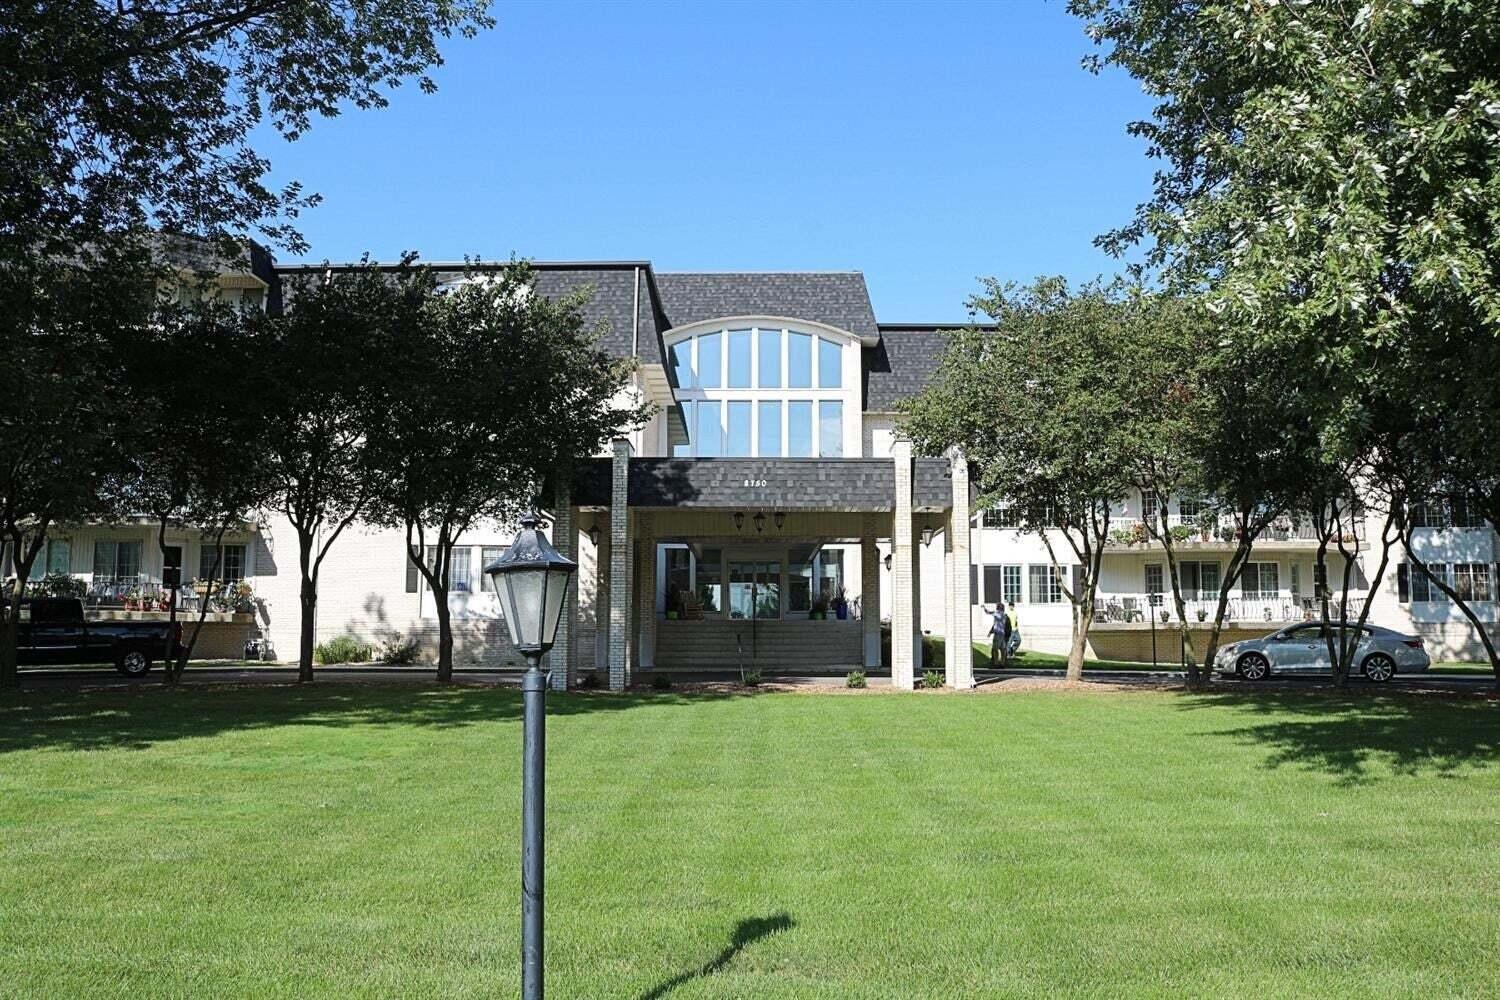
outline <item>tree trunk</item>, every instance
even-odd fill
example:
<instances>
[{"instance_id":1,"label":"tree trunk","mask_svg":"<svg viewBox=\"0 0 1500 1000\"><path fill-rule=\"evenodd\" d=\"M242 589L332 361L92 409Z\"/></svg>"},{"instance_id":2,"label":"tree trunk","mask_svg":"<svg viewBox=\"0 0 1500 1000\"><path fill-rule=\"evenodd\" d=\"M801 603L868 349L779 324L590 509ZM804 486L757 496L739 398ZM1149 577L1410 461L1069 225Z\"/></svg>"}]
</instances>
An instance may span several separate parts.
<instances>
[{"instance_id":1,"label":"tree trunk","mask_svg":"<svg viewBox=\"0 0 1500 1000\"><path fill-rule=\"evenodd\" d=\"M208 577L204 584L204 593L200 600L198 615L190 637L181 647L174 663L176 679L180 679L201 634L210 606L210 599L221 563L223 559L222 540L228 527L226 523L219 528L215 537L214 550L215 554ZM177 596L174 592L174 610Z\"/></svg>"},{"instance_id":2,"label":"tree trunk","mask_svg":"<svg viewBox=\"0 0 1500 1000\"><path fill-rule=\"evenodd\" d=\"M1081 607L1075 607L1075 623L1073 639L1071 644L1066 667L1066 680L1070 683L1081 682L1088 636L1088 628L1093 613Z\"/></svg>"},{"instance_id":3,"label":"tree trunk","mask_svg":"<svg viewBox=\"0 0 1500 1000\"><path fill-rule=\"evenodd\" d=\"M314 678L313 660L315 644L315 622L317 595L316 583L304 574L302 579L300 593L300 606L301 610L298 682L311 682Z\"/></svg>"},{"instance_id":4,"label":"tree trunk","mask_svg":"<svg viewBox=\"0 0 1500 1000\"><path fill-rule=\"evenodd\" d=\"M10 603L0 621L0 690L13 690L19 687L18 661L18 626L19 606ZM8 594L4 599L9 602Z\"/></svg>"},{"instance_id":5,"label":"tree trunk","mask_svg":"<svg viewBox=\"0 0 1500 1000\"><path fill-rule=\"evenodd\" d=\"M314 537L312 531L298 526L298 538L301 581L299 599L301 615L298 672L299 683L311 682L314 678L313 658L314 654L317 592L317 583L314 575L313 562Z\"/></svg>"},{"instance_id":6,"label":"tree trunk","mask_svg":"<svg viewBox=\"0 0 1500 1000\"><path fill-rule=\"evenodd\" d=\"M447 589L434 587L432 593L439 630L437 673L436 679L440 683L448 683L452 681L453 667L453 640L450 611L447 604Z\"/></svg>"},{"instance_id":7,"label":"tree trunk","mask_svg":"<svg viewBox=\"0 0 1500 1000\"><path fill-rule=\"evenodd\" d=\"M1241 522L1244 528L1239 537L1235 552L1226 567L1221 583L1219 597L1209 634L1202 663L1202 671L1197 680L1197 684L1206 685L1212 682L1214 661L1217 655L1230 593L1239 580L1244 566L1248 561L1254 544L1254 537L1249 530L1249 522L1247 518ZM1189 686L1196 684L1191 670L1188 679Z\"/></svg>"},{"instance_id":8,"label":"tree trunk","mask_svg":"<svg viewBox=\"0 0 1500 1000\"><path fill-rule=\"evenodd\" d=\"M0 594L0 642L0 690L13 690L19 688L18 657L19 618L27 581L41 547L41 535L29 545L25 545L19 532L11 532L11 538L16 576L8 594Z\"/></svg>"}]
</instances>

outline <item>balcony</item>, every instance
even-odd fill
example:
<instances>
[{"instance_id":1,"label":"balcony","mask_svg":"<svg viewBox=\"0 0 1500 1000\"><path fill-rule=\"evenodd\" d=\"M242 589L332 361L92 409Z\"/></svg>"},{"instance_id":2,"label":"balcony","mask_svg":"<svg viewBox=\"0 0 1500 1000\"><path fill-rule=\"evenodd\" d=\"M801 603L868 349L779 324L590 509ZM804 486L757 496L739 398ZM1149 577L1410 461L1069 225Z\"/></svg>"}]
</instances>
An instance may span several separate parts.
<instances>
[{"instance_id":1,"label":"balcony","mask_svg":"<svg viewBox=\"0 0 1500 1000\"><path fill-rule=\"evenodd\" d=\"M1176 546L1193 549L1233 549L1237 543L1237 529L1232 516L1205 517L1194 515L1171 514L1168 518L1168 529ZM1272 522L1256 541L1256 545L1275 544L1298 548L1316 549L1319 537L1312 519L1284 517ZM1138 518L1114 518L1107 545L1111 549L1150 548L1160 544L1153 540L1146 522ZM1365 528L1363 520L1355 522L1354 529L1344 535L1345 544L1364 540ZM1336 548L1336 543L1330 542L1330 549Z\"/></svg>"},{"instance_id":2,"label":"balcony","mask_svg":"<svg viewBox=\"0 0 1500 1000\"><path fill-rule=\"evenodd\" d=\"M1294 597L1288 591L1273 593L1243 593L1229 597L1224 620L1226 625L1275 625L1320 619L1322 610L1313 597ZM1178 623L1174 598L1169 594L1156 595L1163 602L1153 609L1150 594L1100 593L1096 605L1093 627L1129 629L1156 626L1175 627ZM1218 594L1199 591L1184 595L1188 625L1208 627L1217 609ZM1367 599L1367 594L1350 594L1348 614L1352 619L1361 614ZM1330 603L1330 616L1337 618L1338 604L1336 599ZM1154 611L1154 622L1147 616Z\"/></svg>"}]
</instances>

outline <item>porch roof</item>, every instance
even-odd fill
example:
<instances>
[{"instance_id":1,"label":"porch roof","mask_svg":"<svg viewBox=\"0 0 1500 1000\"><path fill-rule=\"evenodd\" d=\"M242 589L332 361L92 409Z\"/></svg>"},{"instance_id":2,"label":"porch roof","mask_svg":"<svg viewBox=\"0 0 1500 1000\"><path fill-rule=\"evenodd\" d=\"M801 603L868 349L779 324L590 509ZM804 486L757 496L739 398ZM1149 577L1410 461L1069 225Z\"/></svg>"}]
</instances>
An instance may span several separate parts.
<instances>
[{"instance_id":1,"label":"porch roof","mask_svg":"<svg viewBox=\"0 0 1500 1000\"><path fill-rule=\"evenodd\" d=\"M633 508L687 508L889 512L895 506L895 466L891 459L841 458L702 458L696 459L632 458L629 465L627 504ZM913 512L944 512L952 506L951 467L946 458L915 458L913 474ZM581 461L574 476L573 501L576 507L609 508L612 490L612 458L598 458Z\"/></svg>"}]
</instances>

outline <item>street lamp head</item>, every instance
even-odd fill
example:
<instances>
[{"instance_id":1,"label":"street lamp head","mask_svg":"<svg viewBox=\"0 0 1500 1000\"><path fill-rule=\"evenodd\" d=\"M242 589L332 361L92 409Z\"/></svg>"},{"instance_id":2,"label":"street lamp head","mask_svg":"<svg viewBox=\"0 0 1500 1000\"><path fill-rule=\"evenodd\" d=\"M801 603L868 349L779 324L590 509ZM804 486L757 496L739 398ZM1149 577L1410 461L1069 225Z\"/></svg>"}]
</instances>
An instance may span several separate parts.
<instances>
[{"instance_id":1,"label":"street lamp head","mask_svg":"<svg viewBox=\"0 0 1500 1000\"><path fill-rule=\"evenodd\" d=\"M887 553L884 557L884 565L887 570L890 570L892 566L892 553Z\"/></svg>"},{"instance_id":2,"label":"street lamp head","mask_svg":"<svg viewBox=\"0 0 1500 1000\"><path fill-rule=\"evenodd\" d=\"M774 515L774 525L779 531L784 525L786 517L785 512L777 511Z\"/></svg>"},{"instance_id":3,"label":"street lamp head","mask_svg":"<svg viewBox=\"0 0 1500 1000\"><path fill-rule=\"evenodd\" d=\"M733 521L736 531L741 531L743 527L745 516L742 511L738 511L733 514Z\"/></svg>"},{"instance_id":4,"label":"street lamp head","mask_svg":"<svg viewBox=\"0 0 1500 1000\"><path fill-rule=\"evenodd\" d=\"M763 512L757 512L752 519L754 523L755 529L758 534L763 532L766 516Z\"/></svg>"},{"instance_id":5,"label":"street lamp head","mask_svg":"<svg viewBox=\"0 0 1500 1000\"><path fill-rule=\"evenodd\" d=\"M547 651L553 644L566 595L569 578L578 565L557 552L540 529L541 519L533 512L521 518L521 529L512 543L498 559L483 568L490 579L508 627L513 645L521 653L538 655Z\"/></svg>"},{"instance_id":6,"label":"street lamp head","mask_svg":"<svg viewBox=\"0 0 1500 1000\"><path fill-rule=\"evenodd\" d=\"M591 544L597 547L601 534L600 529L596 522L588 529L587 533L590 539Z\"/></svg>"}]
</instances>

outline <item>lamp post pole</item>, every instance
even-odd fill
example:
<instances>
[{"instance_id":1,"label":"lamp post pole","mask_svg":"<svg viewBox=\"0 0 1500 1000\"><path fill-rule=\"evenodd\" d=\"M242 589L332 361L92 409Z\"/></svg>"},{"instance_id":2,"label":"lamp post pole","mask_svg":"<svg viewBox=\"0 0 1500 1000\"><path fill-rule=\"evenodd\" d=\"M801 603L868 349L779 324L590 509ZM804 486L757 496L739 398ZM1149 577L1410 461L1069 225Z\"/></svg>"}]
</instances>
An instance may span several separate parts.
<instances>
[{"instance_id":1,"label":"lamp post pole","mask_svg":"<svg viewBox=\"0 0 1500 1000\"><path fill-rule=\"evenodd\" d=\"M539 529L542 521L535 513L521 517L521 529L512 543L497 560L483 568L492 583L515 649L525 655L528 665L522 679L523 713L522 823L522 1000L542 1000L544 987L544 936L545 696L548 678L541 668L541 658L551 648L566 601L568 581L578 566L555 550Z\"/></svg>"},{"instance_id":2,"label":"lamp post pole","mask_svg":"<svg viewBox=\"0 0 1500 1000\"><path fill-rule=\"evenodd\" d=\"M522 898L522 955L523 961L522 1000L543 1000L543 982L545 743L545 698L547 679L540 667L541 651L527 653L528 667L522 679L523 707Z\"/></svg>"}]
</instances>

